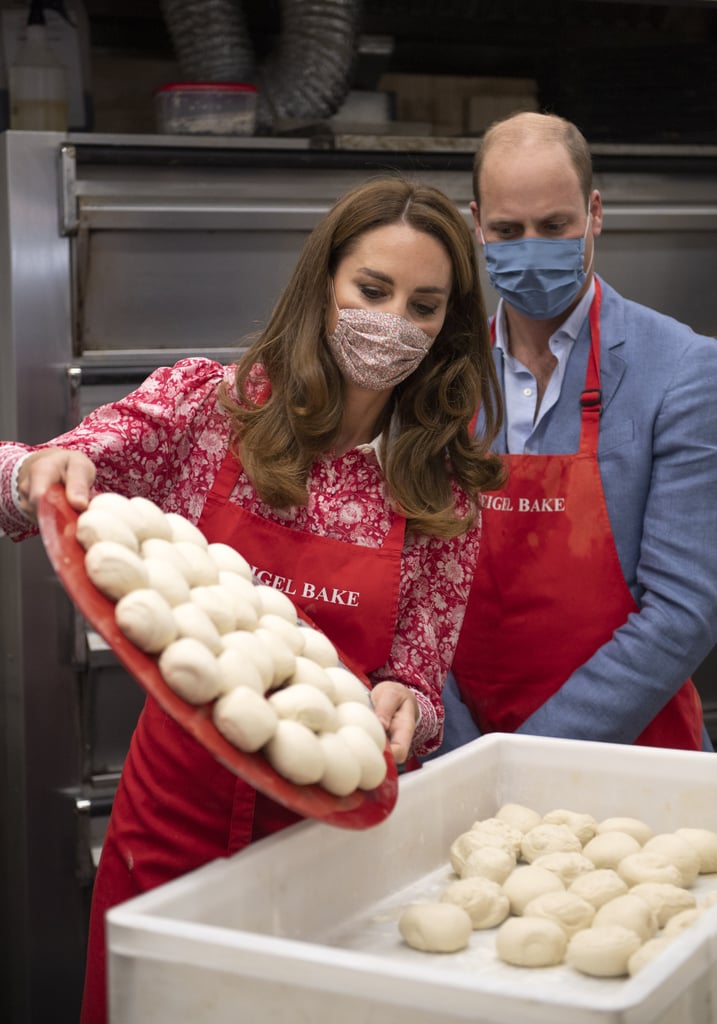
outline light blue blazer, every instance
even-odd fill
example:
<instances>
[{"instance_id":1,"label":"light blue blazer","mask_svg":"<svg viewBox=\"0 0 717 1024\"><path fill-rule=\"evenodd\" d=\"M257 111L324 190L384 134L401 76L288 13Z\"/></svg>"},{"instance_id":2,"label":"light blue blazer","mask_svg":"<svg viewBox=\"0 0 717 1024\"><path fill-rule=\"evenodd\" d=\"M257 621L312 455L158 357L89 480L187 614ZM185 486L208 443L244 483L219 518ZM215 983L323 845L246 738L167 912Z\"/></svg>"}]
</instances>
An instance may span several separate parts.
<instances>
[{"instance_id":1,"label":"light blue blazer","mask_svg":"<svg viewBox=\"0 0 717 1024\"><path fill-rule=\"evenodd\" d=\"M623 573L639 609L517 731L521 733L624 743L632 743L717 643L717 339L698 335L677 321L624 298L603 282L601 318L601 376L602 404L598 457L610 520ZM587 317L571 353L558 402L544 417L530 440L540 454L577 451L580 427L579 396L584 384L590 340ZM452 673L445 688L446 726L442 753L480 734L459 697ZM502 381L502 352L494 348L498 378ZM494 447L506 451L505 431ZM586 599L600 602L600 594L586 592ZM705 749L712 748L705 731Z\"/></svg>"}]
</instances>

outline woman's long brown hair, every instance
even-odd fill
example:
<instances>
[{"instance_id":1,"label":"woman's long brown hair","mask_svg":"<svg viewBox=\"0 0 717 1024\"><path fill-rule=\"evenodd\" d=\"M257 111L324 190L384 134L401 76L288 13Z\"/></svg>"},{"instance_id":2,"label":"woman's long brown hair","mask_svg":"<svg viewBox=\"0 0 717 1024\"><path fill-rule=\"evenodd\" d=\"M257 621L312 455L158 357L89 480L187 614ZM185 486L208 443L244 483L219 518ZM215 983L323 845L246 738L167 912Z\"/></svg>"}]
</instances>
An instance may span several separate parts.
<instances>
[{"instance_id":1,"label":"woman's long brown hair","mask_svg":"<svg viewBox=\"0 0 717 1024\"><path fill-rule=\"evenodd\" d=\"M503 412L492 355L472 233L454 203L434 187L395 176L369 181L343 196L310 234L291 277L266 326L237 364L236 383L239 405L224 392L223 401L231 417L244 468L264 502L278 508L307 503L307 474L317 457L331 449L339 430L343 409L341 376L328 347L326 326L331 281L338 265L364 233L390 224L406 224L437 239L447 251L452 267L452 290L443 327L419 367L395 389L382 428L382 460L389 497L406 519L409 531L448 537L458 535L470 526L475 514L457 516L450 477L475 499L479 491L496 489L502 481L502 463L489 451ZM263 365L272 386L268 401L258 405L248 397L246 383L257 363ZM469 428L479 404L483 411L483 435L474 439ZM388 442L388 428L392 413L399 425Z\"/></svg>"}]
</instances>

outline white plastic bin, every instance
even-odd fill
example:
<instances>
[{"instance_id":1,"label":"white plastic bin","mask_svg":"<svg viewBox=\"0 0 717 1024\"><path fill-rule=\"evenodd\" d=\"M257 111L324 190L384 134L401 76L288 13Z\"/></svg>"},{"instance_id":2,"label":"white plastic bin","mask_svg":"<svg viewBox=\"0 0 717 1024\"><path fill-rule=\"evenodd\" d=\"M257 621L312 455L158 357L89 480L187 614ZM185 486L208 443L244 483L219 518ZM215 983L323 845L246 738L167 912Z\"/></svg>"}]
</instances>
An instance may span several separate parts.
<instances>
[{"instance_id":1,"label":"white plastic bin","mask_svg":"<svg viewBox=\"0 0 717 1024\"><path fill-rule=\"evenodd\" d=\"M524 803L543 813L559 807L588 813L598 818L625 814L647 820L657 832L685 826L717 829L717 755L493 734L482 738L401 779L398 805L386 821L365 832L352 832L308 821L111 910L108 920L111 1024L266 1024L451 1024L468 1021L480 1024L712 1024L717 1020L717 906L713 906L662 955L631 979L586 978L566 966L536 970L515 968L498 961L493 950L494 931L474 932L468 950L450 956L415 952L401 943L396 919L407 902L432 897L451 875L447 863L449 844L476 819L488 817L505 801ZM694 889L698 896L717 887L717 876L701 876Z\"/></svg>"}]
</instances>

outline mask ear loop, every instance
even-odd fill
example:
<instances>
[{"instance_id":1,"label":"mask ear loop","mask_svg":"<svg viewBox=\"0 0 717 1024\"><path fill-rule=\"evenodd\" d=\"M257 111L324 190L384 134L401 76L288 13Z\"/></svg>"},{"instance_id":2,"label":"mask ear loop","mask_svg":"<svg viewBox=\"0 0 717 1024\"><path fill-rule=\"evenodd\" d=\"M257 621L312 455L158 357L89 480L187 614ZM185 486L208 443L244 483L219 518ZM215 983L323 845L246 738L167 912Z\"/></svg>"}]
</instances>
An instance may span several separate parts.
<instances>
[{"instance_id":1,"label":"mask ear loop","mask_svg":"<svg viewBox=\"0 0 717 1024\"><path fill-rule=\"evenodd\" d=\"M586 244L592 219L589 203L587 213L587 220L585 232L583 238L585 244ZM594 261L595 247L593 238L592 250L588 266L585 270L585 276L591 273Z\"/></svg>"},{"instance_id":2,"label":"mask ear loop","mask_svg":"<svg viewBox=\"0 0 717 1024\"><path fill-rule=\"evenodd\" d=\"M334 280L332 277L331 282L331 292L337 314L341 315L340 314L341 310L337 302L336 296L335 295Z\"/></svg>"}]
</instances>

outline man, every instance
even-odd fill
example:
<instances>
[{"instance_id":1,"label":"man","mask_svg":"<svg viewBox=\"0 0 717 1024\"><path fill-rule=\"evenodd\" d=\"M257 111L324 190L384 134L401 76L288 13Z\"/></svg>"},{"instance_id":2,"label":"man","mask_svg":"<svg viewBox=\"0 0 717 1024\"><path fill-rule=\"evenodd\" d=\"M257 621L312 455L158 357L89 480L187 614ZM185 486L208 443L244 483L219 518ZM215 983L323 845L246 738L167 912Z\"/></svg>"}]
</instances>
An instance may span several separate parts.
<instances>
[{"instance_id":1,"label":"man","mask_svg":"<svg viewBox=\"0 0 717 1024\"><path fill-rule=\"evenodd\" d=\"M624 299L594 274L596 240L601 233L603 214L600 193L593 188L589 146L575 126L553 115L518 113L490 127L475 158L473 217L491 282L501 297L494 323L494 356L505 399L506 421L498 443L510 474L504 491L484 496L484 528L477 572L454 663L444 694L447 712L443 752L487 730L691 749L713 749L703 725L700 699L689 677L717 640L717 342L665 316Z\"/></svg>"}]
</instances>

